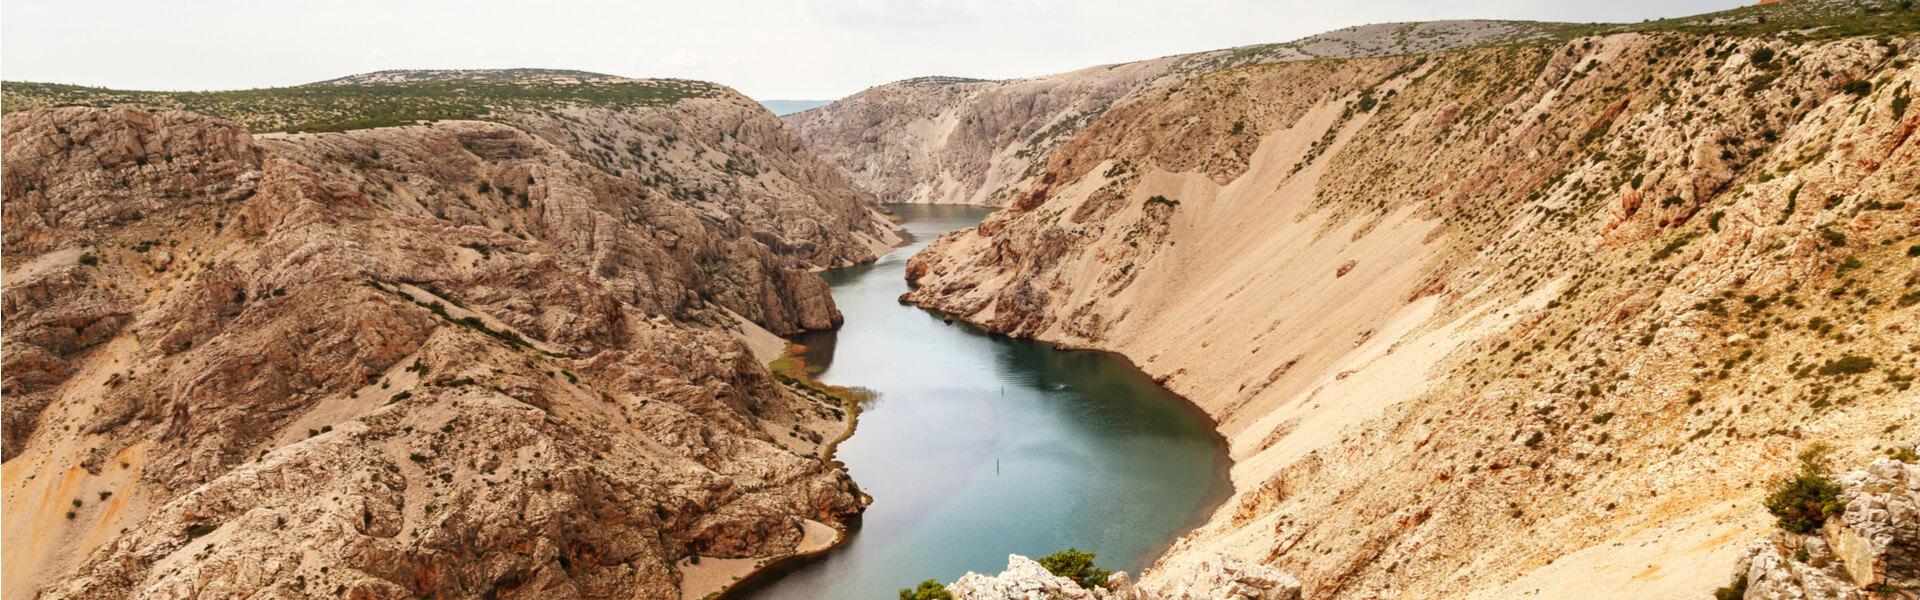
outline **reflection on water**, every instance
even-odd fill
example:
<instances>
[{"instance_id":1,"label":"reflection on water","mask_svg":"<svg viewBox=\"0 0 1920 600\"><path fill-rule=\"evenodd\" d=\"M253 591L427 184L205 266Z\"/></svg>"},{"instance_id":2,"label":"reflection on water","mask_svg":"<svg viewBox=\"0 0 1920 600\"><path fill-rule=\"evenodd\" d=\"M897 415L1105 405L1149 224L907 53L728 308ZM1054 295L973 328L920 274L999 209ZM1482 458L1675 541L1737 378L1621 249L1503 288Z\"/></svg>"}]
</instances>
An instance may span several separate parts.
<instances>
[{"instance_id":1,"label":"reflection on water","mask_svg":"<svg viewBox=\"0 0 1920 600\"><path fill-rule=\"evenodd\" d=\"M1104 567L1138 571L1179 534L1202 519L1227 493L1225 445L1203 415L1113 354L1055 349L1044 344L989 336L896 301L903 292L905 259L942 233L977 223L987 211L964 206L896 206L915 241L872 264L825 273L847 324L839 330L800 337L825 382L874 388L883 398L862 415L858 432L838 449L856 482L875 499L848 543L824 556L792 563L741 586L736 597L786 600L892 598L897 590L927 577L950 581L969 571L998 573L1010 552L1035 556L1072 546L1097 552Z\"/></svg>"}]
</instances>

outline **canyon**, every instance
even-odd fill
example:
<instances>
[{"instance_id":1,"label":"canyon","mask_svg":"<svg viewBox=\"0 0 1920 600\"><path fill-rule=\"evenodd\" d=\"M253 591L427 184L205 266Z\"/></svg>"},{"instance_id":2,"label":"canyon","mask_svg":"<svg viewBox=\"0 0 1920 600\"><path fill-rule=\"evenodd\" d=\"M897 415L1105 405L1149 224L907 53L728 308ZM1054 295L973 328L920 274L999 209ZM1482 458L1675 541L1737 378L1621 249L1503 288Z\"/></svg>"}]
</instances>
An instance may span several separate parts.
<instances>
[{"instance_id":1,"label":"canyon","mask_svg":"<svg viewBox=\"0 0 1920 600\"><path fill-rule=\"evenodd\" d=\"M840 544L873 501L833 451L859 418L861 392L810 379L786 341L844 323L823 272L871 263L911 239L881 201L999 206L980 223L941 234L900 265L916 317L1055 347L1111 352L1201 410L1227 442L1229 493L1143 570L1086 587L1022 556L932 587L958 598L1920 598L1920 447L1920 109L1920 11L1899 0L1787 0L1692 17L1620 25L1474 21L1366 25L1283 43L1180 55L1019 80L916 77L781 117L721 84L542 69L382 71L287 88L222 92L142 92L8 81L4 92L4 536L7 598L709 598L765 567ZM1821 524L1783 530L1774 491L1798 473L1822 483ZM897 573L903 586L936 573Z\"/></svg>"}]
</instances>

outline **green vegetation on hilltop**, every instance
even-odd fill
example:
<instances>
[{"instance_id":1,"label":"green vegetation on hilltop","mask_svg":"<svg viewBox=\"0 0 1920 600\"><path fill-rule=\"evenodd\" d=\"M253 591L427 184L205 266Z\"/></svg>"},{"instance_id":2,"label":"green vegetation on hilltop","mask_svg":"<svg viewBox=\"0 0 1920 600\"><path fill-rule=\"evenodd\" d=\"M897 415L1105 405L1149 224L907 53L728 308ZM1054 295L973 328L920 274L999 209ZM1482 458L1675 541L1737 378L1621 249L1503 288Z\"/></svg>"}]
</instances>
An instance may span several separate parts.
<instances>
[{"instance_id":1,"label":"green vegetation on hilltop","mask_svg":"<svg viewBox=\"0 0 1920 600\"><path fill-rule=\"evenodd\" d=\"M1794 0L1764 5L1751 5L1705 14L1632 23L1574 23L1519 21L1485 21L1486 26L1505 28L1479 40L1447 49L1528 44L1559 44L1579 37L1625 33L1675 32L1742 37L1776 36L1793 40L1816 40L1866 36L1871 37L1909 36L1920 29L1920 9L1915 9L1914 0ZM1393 30L1387 39L1365 42L1322 34L1290 42L1244 46L1216 53L1192 54L1177 70L1185 74L1315 55L1316 45L1339 45L1361 50L1361 57L1425 52L1445 38L1465 33L1422 30L1423 23L1405 23ZM1326 58L1351 58L1359 56L1331 56Z\"/></svg>"},{"instance_id":2,"label":"green vegetation on hilltop","mask_svg":"<svg viewBox=\"0 0 1920 600\"><path fill-rule=\"evenodd\" d=\"M1590 25L1568 31L1578 35L1633 32L1681 31L1691 33L1736 36L1777 35L1793 39L1835 39L1844 37L1911 35L1920 29L1920 10L1916 10L1912 0L1794 0L1764 5L1752 5L1706 14L1623 25Z\"/></svg>"},{"instance_id":3,"label":"green vegetation on hilltop","mask_svg":"<svg viewBox=\"0 0 1920 600\"><path fill-rule=\"evenodd\" d=\"M0 87L6 112L66 106L130 106L154 109L178 109L236 120L255 132L326 132L406 124L424 120L453 119L483 119L500 111L567 106L621 107L670 105L683 99L713 97L723 94L725 88L709 83L684 80L637 80L617 79L567 82L508 77L487 79L448 79L362 84L323 83L290 87L208 92L125 91L72 85L6 81Z\"/></svg>"}]
</instances>

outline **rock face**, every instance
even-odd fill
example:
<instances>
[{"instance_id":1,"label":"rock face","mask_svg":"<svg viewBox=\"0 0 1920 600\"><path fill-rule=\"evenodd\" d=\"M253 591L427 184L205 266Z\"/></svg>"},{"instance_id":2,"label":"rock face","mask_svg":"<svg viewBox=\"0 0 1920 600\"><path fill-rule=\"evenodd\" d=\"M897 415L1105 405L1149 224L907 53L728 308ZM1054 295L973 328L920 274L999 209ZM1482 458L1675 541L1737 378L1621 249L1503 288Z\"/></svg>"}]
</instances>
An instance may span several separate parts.
<instances>
[{"instance_id":1,"label":"rock face","mask_svg":"<svg viewBox=\"0 0 1920 600\"><path fill-rule=\"evenodd\" d=\"M1219 68L1251 64L1438 51L1488 43L1521 41L1546 35L1560 24L1490 21L1442 21L1367 25L1322 34L1288 43L1252 46L1103 66L1039 78L997 81L944 77L922 77L876 87L815 109L784 117L799 131L808 146L851 175L855 183L890 202L1002 205L1015 185L1036 175L1048 152L1122 99L1146 89Z\"/></svg>"},{"instance_id":2,"label":"rock face","mask_svg":"<svg viewBox=\"0 0 1920 600\"><path fill-rule=\"evenodd\" d=\"M1843 490L1840 497L1845 512L1829 519L1823 529L1812 535L1798 535L1782 531L1752 545L1742 560L1747 587L1744 599L1757 600L1920 598L1920 463L1882 458L1865 467L1834 477ZM1920 447L1920 440L1902 445L1911 453Z\"/></svg>"},{"instance_id":3,"label":"rock face","mask_svg":"<svg viewBox=\"0 0 1920 600\"><path fill-rule=\"evenodd\" d=\"M1019 555L1010 555L1007 569L995 576L968 573L946 588L958 600L1299 600L1300 582L1274 568L1245 562L1222 556L1211 557L1181 579L1154 591L1135 586L1125 573L1114 573L1106 586L1087 589L1069 579L1053 575L1036 561Z\"/></svg>"},{"instance_id":4,"label":"rock face","mask_svg":"<svg viewBox=\"0 0 1920 600\"><path fill-rule=\"evenodd\" d=\"M1652 30L1533 44L1357 60L1292 62L1214 70L1127 96L1044 156L1044 166L979 227L947 234L910 262L911 300L997 332L1119 352L1215 417L1234 456L1234 496L1141 577L1149 589L1185 578L1216 553L1294 574L1307 598L1435 597L1576 598L1601 589L1623 597L1702 597L1731 579L1741 549L1773 527L1759 504L1767 480L1795 468L1791 456L1813 441L1837 444L1841 460L1863 460L1920 426L1920 353L1920 202L1920 113L1908 105L1920 73L1911 34L1882 39Z\"/></svg>"},{"instance_id":5,"label":"rock face","mask_svg":"<svg viewBox=\"0 0 1920 600\"><path fill-rule=\"evenodd\" d=\"M497 122L457 121L322 134L252 136L233 122L181 112L80 108L10 112L5 116L5 478L7 598L400 597L680 598L680 557L768 557L793 551L808 519L837 524L863 507L846 473L819 458L817 442L845 428L841 409L782 387L741 340L832 325L840 318L814 268L872 259L897 233L864 195L808 156L772 116L738 95L628 110L566 108L494 115Z\"/></svg>"}]
</instances>

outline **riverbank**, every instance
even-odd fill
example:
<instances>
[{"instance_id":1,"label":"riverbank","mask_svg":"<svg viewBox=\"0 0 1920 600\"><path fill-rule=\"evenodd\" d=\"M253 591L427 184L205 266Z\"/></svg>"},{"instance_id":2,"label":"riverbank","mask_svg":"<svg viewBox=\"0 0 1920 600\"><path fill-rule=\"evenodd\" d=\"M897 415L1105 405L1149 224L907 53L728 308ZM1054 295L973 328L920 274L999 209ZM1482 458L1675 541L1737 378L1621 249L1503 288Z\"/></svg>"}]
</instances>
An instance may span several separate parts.
<instances>
[{"instance_id":1,"label":"riverbank","mask_svg":"<svg viewBox=\"0 0 1920 600\"><path fill-rule=\"evenodd\" d=\"M793 552L769 557L727 558L689 557L680 559L674 566L681 576L681 600L718 600L729 597L728 593L738 585L787 562L823 554L845 542L850 533L847 527L804 518L800 523L802 538ZM804 360L805 346L789 342L779 357L768 363L767 368L781 383L797 393L835 403L845 420L839 434L822 442L817 457L831 468L844 468L844 464L835 464L834 452L839 444L853 435L858 426L859 415L865 402L871 401L874 392L856 387L830 385L816 379ZM862 493L863 504L871 504L872 497Z\"/></svg>"}]
</instances>

